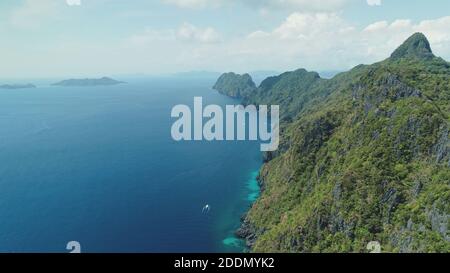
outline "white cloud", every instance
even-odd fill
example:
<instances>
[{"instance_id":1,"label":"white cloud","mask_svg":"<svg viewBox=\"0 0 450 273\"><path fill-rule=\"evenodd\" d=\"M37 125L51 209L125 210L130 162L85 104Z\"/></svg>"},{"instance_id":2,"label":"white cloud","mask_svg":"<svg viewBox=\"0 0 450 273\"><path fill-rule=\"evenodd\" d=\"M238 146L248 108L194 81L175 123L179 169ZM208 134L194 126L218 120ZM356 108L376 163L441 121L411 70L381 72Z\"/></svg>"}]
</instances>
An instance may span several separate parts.
<instances>
[{"instance_id":1,"label":"white cloud","mask_svg":"<svg viewBox=\"0 0 450 273\"><path fill-rule=\"evenodd\" d=\"M317 0L313 1L309 0L241 0L240 2L259 8L281 8L312 11L330 11L339 9L343 7L347 3L351 1L347 0Z\"/></svg>"},{"instance_id":2,"label":"white cloud","mask_svg":"<svg viewBox=\"0 0 450 273\"><path fill-rule=\"evenodd\" d=\"M81 4L81 0L66 0L67 5L72 6L80 6Z\"/></svg>"},{"instance_id":3,"label":"white cloud","mask_svg":"<svg viewBox=\"0 0 450 273\"><path fill-rule=\"evenodd\" d=\"M380 6L382 5L382 1L380 0L367 0L367 4L370 6Z\"/></svg>"},{"instance_id":4,"label":"white cloud","mask_svg":"<svg viewBox=\"0 0 450 273\"><path fill-rule=\"evenodd\" d=\"M353 1L353 0L280 0L162 0L163 2L175 5L181 8L195 8L216 7L220 7L226 5L232 5L239 4L254 8L263 12L267 12L269 9L278 8L302 10L315 11L330 11L340 9L347 3Z\"/></svg>"},{"instance_id":5,"label":"white cloud","mask_svg":"<svg viewBox=\"0 0 450 273\"><path fill-rule=\"evenodd\" d=\"M252 60L250 63L254 62L261 63L261 60L270 60L266 63L278 64L282 64L292 69L300 67L304 67L317 69L323 67L331 69L343 64L351 63L350 54L344 54L347 50L351 48L354 41L349 38L353 36L357 33L354 27L341 18L337 13L313 12L296 12L287 17L285 21L271 31L256 31L248 36L246 41L237 50L241 56L248 55ZM284 69L281 67L275 67L272 69ZM354 50L351 54L358 55ZM271 68L265 65L264 69Z\"/></svg>"},{"instance_id":6,"label":"white cloud","mask_svg":"<svg viewBox=\"0 0 450 273\"><path fill-rule=\"evenodd\" d=\"M242 36L224 39L212 27L200 27L185 23L177 29L161 31L149 30L133 37L133 43L129 46L139 50L128 50L132 52L140 52L140 56L147 56L149 65L156 62L161 68L161 62L168 69L175 67L179 70L200 70L204 69L222 71L234 70L241 72L264 69L281 71L303 67L314 70L335 70L348 69L360 63L371 63L385 59L407 38L414 33L419 31L424 33L429 39L436 55L446 58L450 58L450 16L436 19L417 22L405 19L400 19L392 21L381 21L362 27L342 18L339 13L329 12L297 12L291 14L277 26L271 29L259 29Z\"/></svg>"},{"instance_id":7,"label":"white cloud","mask_svg":"<svg viewBox=\"0 0 450 273\"><path fill-rule=\"evenodd\" d=\"M396 20L390 25L391 29L400 29L410 27L412 25L412 21L408 19L399 19L397 20Z\"/></svg>"},{"instance_id":8,"label":"white cloud","mask_svg":"<svg viewBox=\"0 0 450 273\"><path fill-rule=\"evenodd\" d=\"M220 36L218 32L213 28L211 27L203 28L199 28L193 25L188 23L183 23L185 24L181 25L177 31L177 38L181 40L187 41L191 41L205 43L212 43L219 42L220 40Z\"/></svg>"},{"instance_id":9,"label":"white cloud","mask_svg":"<svg viewBox=\"0 0 450 273\"><path fill-rule=\"evenodd\" d=\"M247 37L247 38L252 39L256 39L265 38L270 36L270 33L268 33L260 30L249 34Z\"/></svg>"},{"instance_id":10,"label":"white cloud","mask_svg":"<svg viewBox=\"0 0 450 273\"><path fill-rule=\"evenodd\" d=\"M279 27L274 30L275 35L282 39L314 39L318 35L330 35L329 31L333 32L337 29L345 28L345 24L341 18L337 14L331 13L294 13L287 18Z\"/></svg>"},{"instance_id":11,"label":"white cloud","mask_svg":"<svg viewBox=\"0 0 450 273\"><path fill-rule=\"evenodd\" d=\"M336 13L302 13L298 12L291 15L277 27L269 31L258 30L248 35L245 41L232 45L232 52L242 59L247 58L247 63L261 63L261 59L267 61L263 68L271 68L266 64L282 64L290 68L303 67L319 70L324 69L346 69L361 63L372 63L387 58L406 39L415 32L422 32L428 37L436 55L441 56L447 59L450 57L450 16L431 20L427 20L415 23L407 19L398 19L391 22L385 21L380 21L361 28L345 20Z\"/></svg>"},{"instance_id":12,"label":"white cloud","mask_svg":"<svg viewBox=\"0 0 450 273\"><path fill-rule=\"evenodd\" d=\"M370 24L364 30L368 32L373 31L378 31L382 29L384 29L390 24L386 21L381 21Z\"/></svg>"},{"instance_id":13,"label":"white cloud","mask_svg":"<svg viewBox=\"0 0 450 273\"><path fill-rule=\"evenodd\" d=\"M220 6L226 2L222 0L164 0L162 1L166 3L175 5L181 8L203 8L209 6Z\"/></svg>"},{"instance_id":14,"label":"white cloud","mask_svg":"<svg viewBox=\"0 0 450 273\"><path fill-rule=\"evenodd\" d=\"M411 20L399 19L389 23L384 21L382 22L375 23L365 29L360 35L370 43L368 46L377 48L378 56L381 57L381 54L387 54L413 33L417 32L421 32L425 34L429 40L436 54L448 58L450 57L450 30L447 25L450 25L450 16L447 16L432 20L425 20L414 24ZM372 27L376 25L379 27Z\"/></svg>"},{"instance_id":15,"label":"white cloud","mask_svg":"<svg viewBox=\"0 0 450 273\"><path fill-rule=\"evenodd\" d=\"M114 43L100 44L96 47L87 45L64 42L56 52L43 44L40 52L51 52L57 57L54 62L45 62L46 54L32 55L33 63L42 63L48 71L58 73L60 67L66 66L81 70L85 68L90 71L101 71L107 69L106 73L127 71L164 72L190 70L208 70L225 71L234 70L241 72L256 70L276 70L283 71L302 67L314 70L335 70L347 69L360 63L372 63L386 58L409 36L415 32L423 32L429 39L436 55L450 59L450 16L416 22L406 19L374 22L363 26L344 19L339 11L304 11L292 13L274 27L257 29L248 32L238 31L239 35L233 37L223 36L211 26L203 26L184 23L177 27L166 29L149 28L126 39L122 44ZM10 20L17 26L35 26L57 15L61 9L54 0L28 0L13 12ZM20 50L9 50L10 54L3 54L7 63L21 58L21 53L29 51L27 46ZM268 6L270 1L274 6L282 0L262 0L259 4L248 0L247 5ZM210 5L203 0L192 0L186 3L195 6ZM96 59L92 67L85 67L86 60ZM329 2L328 9L335 6L337 2ZM68 10L65 1L60 0L61 5ZM102 42L92 41L93 45ZM29 68L31 74L36 73ZM217 5L222 0L216 0ZM3 72L8 73L6 67Z\"/></svg>"}]
</instances>

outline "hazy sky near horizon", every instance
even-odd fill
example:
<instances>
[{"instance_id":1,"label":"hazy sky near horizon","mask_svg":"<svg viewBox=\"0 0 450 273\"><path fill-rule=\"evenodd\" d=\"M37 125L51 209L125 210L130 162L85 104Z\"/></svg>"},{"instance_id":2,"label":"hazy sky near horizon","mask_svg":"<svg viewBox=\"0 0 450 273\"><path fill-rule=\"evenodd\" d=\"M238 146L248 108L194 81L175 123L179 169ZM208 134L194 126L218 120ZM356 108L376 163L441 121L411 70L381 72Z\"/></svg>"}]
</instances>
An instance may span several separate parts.
<instances>
[{"instance_id":1,"label":"hazy sky near horizon","mask_svg":"<svg viewBox=\"0 0 450 273\"><path fill-rule=\"evenodd\" d=\"M407 0L149 0L1 0L0 5L0 78L63 77L77 77L143 73L148 74L158 74L200 70L241 72L261 70L285 71L300 68L323 71L348 69L360 63L370 63L384 59L411 34L420 31L427 35L436 54L450 61L450 0L413 1Z\"/></svg>"}]
</instances>

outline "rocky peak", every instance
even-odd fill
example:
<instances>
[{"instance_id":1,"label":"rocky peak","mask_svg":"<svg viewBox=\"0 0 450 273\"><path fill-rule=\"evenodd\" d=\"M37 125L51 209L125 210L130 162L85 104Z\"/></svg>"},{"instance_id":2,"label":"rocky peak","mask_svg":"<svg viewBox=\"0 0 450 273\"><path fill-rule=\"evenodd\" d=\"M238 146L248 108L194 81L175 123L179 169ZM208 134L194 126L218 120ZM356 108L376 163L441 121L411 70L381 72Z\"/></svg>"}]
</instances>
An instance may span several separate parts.
<instances>
[{"instance_id":1,"label":"rocky peak","mask_svg":"<svg viewBox=\"0 0 450 273\"><path fill-rule=\"evenodd\" d=\"M231 72L225 73L220 76L213 88L213 89L217 90L221 93L235 98L244 98L254 91L256 90L256 86L249 74L245 74L241 75Z\"/></svg>"},{"instance_id":2,"label":"rocky peak","mask_svg":"<svg viewBox=\"0 0 450 273\"><path fill-rule=\"evenodd\" d=\"M405 58L409 58L430 59L434 57L432 52L430 44L428 40L424 34L420 33L415 33L410 37L399 47L392 53L391 58L395 60Z\"/></svg>"}]
</instances>

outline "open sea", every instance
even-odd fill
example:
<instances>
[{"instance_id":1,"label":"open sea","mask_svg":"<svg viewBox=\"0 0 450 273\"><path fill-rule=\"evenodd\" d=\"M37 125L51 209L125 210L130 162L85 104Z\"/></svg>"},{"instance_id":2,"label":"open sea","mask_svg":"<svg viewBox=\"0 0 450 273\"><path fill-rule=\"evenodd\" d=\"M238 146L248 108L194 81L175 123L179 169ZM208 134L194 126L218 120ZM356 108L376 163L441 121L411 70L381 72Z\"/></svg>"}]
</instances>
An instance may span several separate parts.
<instances>
[{"instance_id":1,"label":"open sea","mask_svg":"<svg viewBox=\"0 0 450 273\"><path fill-rule=\"evenodd\" d=\"M179 104L193 105L194 96L202 96L204 104L236 104L240 102L219 94L211 89L215 79L165 77L149 79L124 79L128 84L99 87L52 87L43 82L36 89L0 90L0 252L69 252L66 248L68 241L79 241L83 252L242 252L243 244L232 235L240 224L240 218L248 209L259 193L256 177L262 161L258 142L243 141L223 142L175 142L170 136L173 121L170 115L173 106ZM201 210L207 203L210 207L209 213Z\"/></svg>"}]
</instances>

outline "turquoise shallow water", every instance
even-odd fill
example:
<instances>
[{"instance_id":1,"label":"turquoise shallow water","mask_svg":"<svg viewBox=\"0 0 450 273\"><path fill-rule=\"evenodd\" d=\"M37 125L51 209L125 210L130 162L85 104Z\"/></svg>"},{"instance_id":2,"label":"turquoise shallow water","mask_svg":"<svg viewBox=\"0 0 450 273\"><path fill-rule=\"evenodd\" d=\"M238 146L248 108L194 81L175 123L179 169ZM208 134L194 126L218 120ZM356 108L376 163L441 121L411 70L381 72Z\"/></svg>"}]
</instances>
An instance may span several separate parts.
<instances>
[{"instance_id":1,"label":"turquoise shallow water","mask_svg":"<svg viewBox=\"0 0 450 273\"><path fill-rule=\"evenodd\" d=\"M260 193L260 187L257 179L259 172L259 170L251 173L251 177L248 181L247 183L247 187L249 191L247 200L251 202L252 202L256 201L259 197Z\"/></svg>"},{"instance_id":2,"label":"turquoise shallow water","mask_svg":"<svg viewBox=\"0 0 450 273\"><path fill-rule=\"evenodd\" d=\"M260 187L257 179L259 172L259 170L248 173L248 178L246 182L245 200L249 207L254 201L256 201L259 196L260 192ZM232 251L238 249L245 250L245 242L241 240L235 236L234 231L239 227L237 226L229 230L227 237L222 241L226 249Z\"/></svg>"},{"instance_id":3,"label":"turquoise shallow water","mask_svg":"<svg viewBox=\"0 0 450 273\"><path fill-rule=\"evenodd\" d=\"M38 89L0 90L0 252L64 252L68 241L80 241L83 252L242 252L242 242L233 237L234 230L238 228L240 218L258 195L258 188L254 179L261 164L259 144L254 142L176 142L171 139L170 128L174 120L170 118L171 108L177 104L193 105L193 96L203 96L205 104L235 104L239 102L218 94L210 89L216 79L125 79L129 84L109 87L83 88L69 88L49 87L42 83ZM207 214L201 210L208 203L211 208Z\"/></svg>"}]
</instances>

